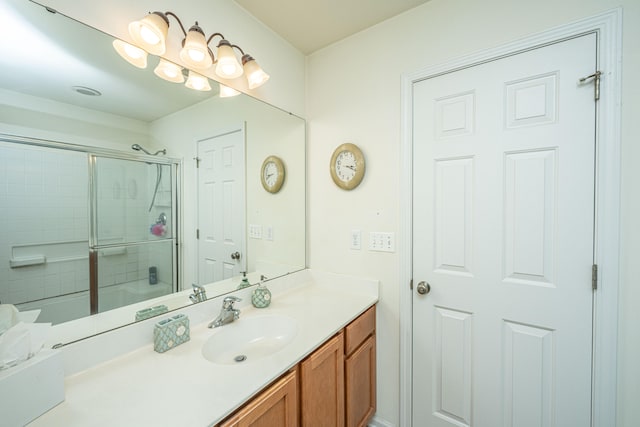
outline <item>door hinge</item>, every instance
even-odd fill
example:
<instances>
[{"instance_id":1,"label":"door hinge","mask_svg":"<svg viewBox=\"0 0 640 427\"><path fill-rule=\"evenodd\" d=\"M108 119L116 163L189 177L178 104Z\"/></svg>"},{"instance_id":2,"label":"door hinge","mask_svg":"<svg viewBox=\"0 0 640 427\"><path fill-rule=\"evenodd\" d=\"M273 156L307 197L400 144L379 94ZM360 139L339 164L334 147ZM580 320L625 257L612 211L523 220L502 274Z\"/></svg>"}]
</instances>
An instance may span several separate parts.
<instances>
[{"instance_id":1,"label":"door hinge","mask_svg":"<svg viewBox=\"0 0 640 427\"><path fill-rule=\"evenodd\" d=\"M413 290L413 279L411 279L410 282L410 290Z\"/></svg>"},{"instance_id":2,"label":"door hinge","mask_svg":"<svg viewBox=\"0 0 640 427\"><path fill-rule=\"evenodd\" d=\"M593 264L592 267L592 290L597 290L598 286L598 268L597 264Z\"/></svg>"},{"instance_id":3,"label":"door hinge","mask_svg":"<svg viewBox=\"0 0 640 427\"><path fill-rule=\"evenodd\" d=\"M584 77L579 80L580 83L583 84L589 80L593 79L594 85L594 100L597 101L600 99L600 88L602 71L596 71L595 73L588 76Z\"/></svg>"},{"instance_id":4,"label":"door hinge","mask_svg":"<svg viewBox=\"0 0 640 427\"><path fill-rule=\"evenodd\" d=\"M196 229L196 239L199 239L199 229Z\"/></svg>"},{"instance_id":5,"label":"door hinge","mask_svg":"<svg viewBox=\"0 0 640 427\"><path fill-rule=\"evenodd\" d=\"M198 157L194 157L193 159L195 160L196 164L196 168L199 168L200 160L202 160Z\"/></svg>"}]
</instances>

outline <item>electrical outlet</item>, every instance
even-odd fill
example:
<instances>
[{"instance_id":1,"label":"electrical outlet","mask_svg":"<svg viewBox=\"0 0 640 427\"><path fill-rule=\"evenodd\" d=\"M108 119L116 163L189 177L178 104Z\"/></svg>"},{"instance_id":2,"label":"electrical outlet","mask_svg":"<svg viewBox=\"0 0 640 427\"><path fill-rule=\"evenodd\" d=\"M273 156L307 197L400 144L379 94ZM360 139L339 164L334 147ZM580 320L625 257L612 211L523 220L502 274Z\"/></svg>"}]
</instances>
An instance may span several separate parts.
<instances>
[{"instance_id":1,"label":"electrical outlet","mask_svg":"<svg viewBox=\"0 0 640 427\"><path fill-rule=\"evenodd\" d=\"M361 249L361 231L359 230L352 230L351 232L350 249L359 250Z\"/></svg>"},{"instance_id":2,"label":"electrical outlet","mask_svg":"<svg viewBox=\"0 0 640 427\"><path fill-rule=\"evenodd\" d=\"M253 224L249 224L249 238L258 239L262 239L262 226L260 225Z\"/></svg>"},{"instance_id":3,"label":"electrical outlet","mask_svg":"<svg viewBox=\"0 0 640 427\"><path fill-rule=\"evenodd\" d=\"M395 252L395 237L394 233L388 232L369 232L369 251L391 252Z\"/></svg>"}]
</instances>

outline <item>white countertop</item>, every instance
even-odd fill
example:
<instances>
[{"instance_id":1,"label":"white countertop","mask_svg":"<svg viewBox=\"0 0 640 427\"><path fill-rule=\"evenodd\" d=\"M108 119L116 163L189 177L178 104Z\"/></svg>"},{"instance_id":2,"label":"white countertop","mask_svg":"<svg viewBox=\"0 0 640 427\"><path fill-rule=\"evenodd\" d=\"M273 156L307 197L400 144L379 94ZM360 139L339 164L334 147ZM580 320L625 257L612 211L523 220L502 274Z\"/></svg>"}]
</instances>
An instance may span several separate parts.
<instances>
[{"instance_id":1,"label":"white countertop","mask_svg":"<svg viewBox=\"0 0 640 427\"><path fill-rule=\"evenodd\" d=\"M255 309L243 301L239 322L252 316L268 314L281 314L297 319L298 331L292 342L279 352L253 362L249 360L237 365L218 365L208 361L200 353L206 339L225 328L208 329L205 322L191 322L191 340L165 353L154 352L151 336L149 343L135 350L65 378L65 401L33 421L29 426L187 426L202 427L216 424L239 407L253 395L291 368L378 300L378 281L347 278L343 276L306 271L297 278L306 283L290 285L297 277L287 277L288 284L279 290L276 281L269 286L273 293L271 306L264 309ZM219 302L211 319L218 314ZM169 316L159 316L159 320Z\"/></svg>"}]
</instances>

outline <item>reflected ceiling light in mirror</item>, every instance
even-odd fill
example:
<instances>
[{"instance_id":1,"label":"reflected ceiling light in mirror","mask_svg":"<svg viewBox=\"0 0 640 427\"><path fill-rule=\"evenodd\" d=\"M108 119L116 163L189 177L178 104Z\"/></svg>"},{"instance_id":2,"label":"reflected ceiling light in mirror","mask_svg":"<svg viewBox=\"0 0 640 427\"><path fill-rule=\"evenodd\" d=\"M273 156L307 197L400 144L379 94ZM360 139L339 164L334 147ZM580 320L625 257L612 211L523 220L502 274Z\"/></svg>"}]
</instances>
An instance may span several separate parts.
<instances>
[{"instance_id":1,"label":"reflected ceiling light in mirror","mask_svg":"<svg viewBox=\"0 0 640 427\"><path fill-rule=\"evenodd\" d=\"M208 70L214 63L216 76L226 79L234 79L246 74L250 90L256 88L268 80L269 76L260 68L252 57L246 54L239 46L232 44L220 33L214 33L207 38L204 32L197 22L186 31L180 19L172 12L160 12L156 11L137 21L130 22L129 32L136 46L149 53L159 56L165 54L169 25L169 17L173 17L177 21L184 36L179 56L182 63L191 69L200 70ZM221 38L217 46L217 60L209 44L215 36ZM238 59L235 50L240 51L242 66Z\"/></svg>"},{"instance_id":2,"label":"reflected ceiling light in mirror","mask_svg":"<svg viewBox=\"0 0 640 427\"><path fill-rule=\"evenodd\" d=\"M181 83L185 81L184 76L182 72L182 68L178 65L166 60L161 58L158 64L154 70L154 73L159 77L165 80L176 83Z\"/></svg>"},{"instance_id":3,"label":"reflected ceiling light in mirror","mask_svg":"<svg viewBox=\"0 0 640 427\"><path fill-rule=\"evenodd\" d=\"M254 89L260 86L266 82L270 77L257 63L254 58L247 54L242 57L243 68L248 82L249 89Z\"/></svg>"},{"instance_id":4,"label":"reflected ceiling light in mirror","mask_svg":"<svg viewBox=\"0 0 640 427\"><path fill-rule=\"evenodd\" d=\"M117 53L128 62L136 67L141 68L146 68L147 64L147 52L140 48L118 39L113 41L113 46Z\"/></svg>"},{"instance_id":5,"label":"reflected ceiling light in mirror","mask_svg":"<svg viewBox=\"0 0 640 427\"><path fill-rule=\"evenodd\" d=\"M239 95L242 93L232 88L227 86L220 83L219 86L219 97L224 98L233 97Z\"/></svg>"},{"instance_id":6,"label":"reflected ceiling light in mirror","mask_svg":"<svg viewBox=\"0 0 640 427\"><path fill-rule=\"evenodd\" d=\"M212 89L207 78L195 72L190 70L188 74L187 80L185 84L188 88L200 91L209 91Z\"/></svg>"},{"instance_id":7,"label":"reflected ceiling light in mirror","mask_svg":"<svg viewBox=\"0 0 640 427\"><path fill-rule=\"evenodd\" d=\"M129 24L129 32L136 44L148 52L155 55L161 55L165 53L166 49L166 41L169 25L168 17L163 12L153 12L138 21L134 21Z\"/></svg>"}]
</instances>

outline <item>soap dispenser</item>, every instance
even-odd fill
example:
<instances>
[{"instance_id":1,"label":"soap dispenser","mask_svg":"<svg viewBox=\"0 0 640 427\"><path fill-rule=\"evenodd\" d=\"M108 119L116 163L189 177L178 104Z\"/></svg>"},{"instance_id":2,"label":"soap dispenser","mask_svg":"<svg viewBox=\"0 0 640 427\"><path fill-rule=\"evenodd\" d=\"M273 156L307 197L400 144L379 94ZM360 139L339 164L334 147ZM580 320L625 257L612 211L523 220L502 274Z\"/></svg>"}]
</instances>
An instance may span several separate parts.
<instances>
[{"instance_id":1,"label":"soap dispenser","mask_svg":"<svg viewBox=\"0 0 640 427\"><path fill-rule=\"evenodd\" d=\"M250 286L250 283L246 275L246 271L242 271L243 277L238 287L237 288L238 290L243 289Z\"/></svg>"},{"instance_id":2,"label":"soap dispenser","mask_svg":"<svg viewBox=\"0 0 640 427\"><path fill-rule=\"evenodd\" d=\"M263 275L261 275L259 284L252 294L252 303L254 307L259 308L265 308L269 306L271 301L271 293L267 287L263 285L263 281L267 278Z\"/></svg>"}]
</instances>

